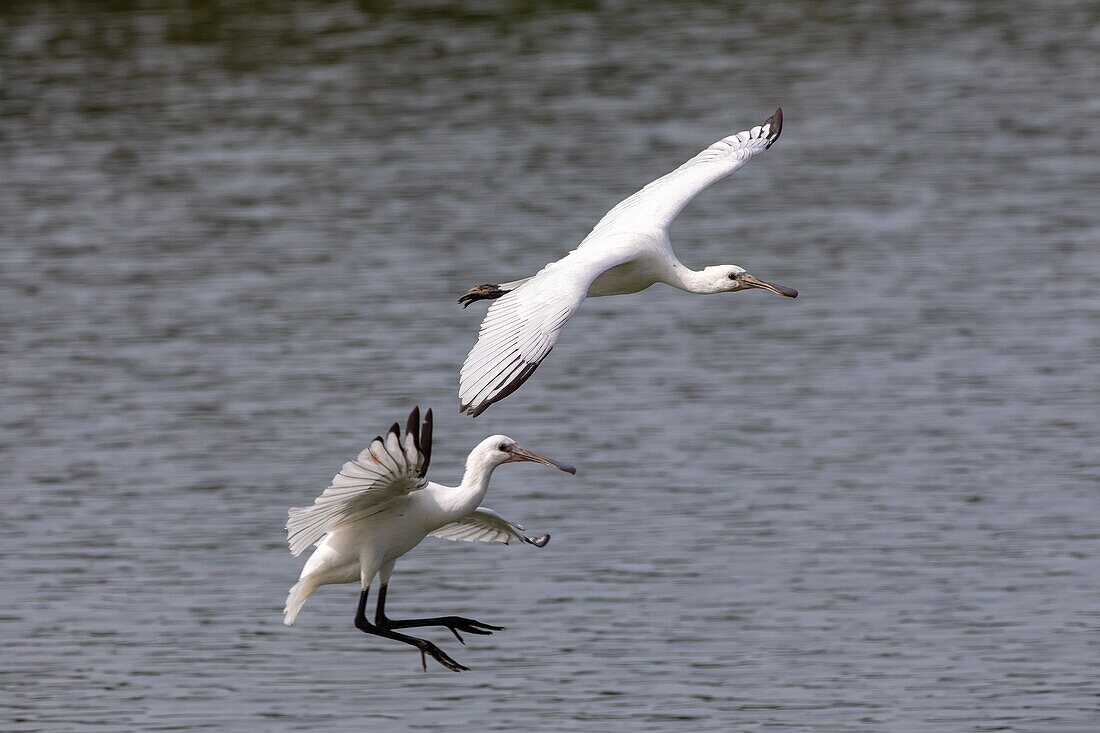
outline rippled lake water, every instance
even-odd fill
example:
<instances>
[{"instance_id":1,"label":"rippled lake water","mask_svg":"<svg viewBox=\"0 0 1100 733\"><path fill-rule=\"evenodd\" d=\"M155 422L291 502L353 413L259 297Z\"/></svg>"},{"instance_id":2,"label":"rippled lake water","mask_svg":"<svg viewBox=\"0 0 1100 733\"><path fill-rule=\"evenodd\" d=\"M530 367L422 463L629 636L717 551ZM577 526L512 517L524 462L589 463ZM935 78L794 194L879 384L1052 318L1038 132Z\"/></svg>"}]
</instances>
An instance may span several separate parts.
<instances>
[{"instance_id":1,"label":"rippled lake water","mask_svg":"<svg viewBox=\"0 0 1100 733\"><path fill-rule=\"evenodd\" d=\"M0 8L0 279L3 368L0 451L4 472L1 709L4 730L1097 731L1100 648L1100 138L1100 11L1091 3L866 2L724 3L314 4L14 3ZM445 632L428 634L473 671L421 673L416 652L356 632L354 585L322 588L290 630L281 626L281 604L302 563L285 551L285 507L311 501L343 460L416 403L437 410L435 480L457 481L466 450L495 431L581 468L575 479L528 465L498 471L486 503L554 538L546 549L427 542L398 565L390 593L393 616L461 613L509 628L461 647ZM733 262L802 291L796 302L758 292L700 299L667 288L586 303L542 368L522 390L474 422L456 412L457 373L485 307L453 302L469 285L524 276L574 246L609 206L721 136L759 123L780 103L787 117L783 137L769 152L689 206L672 231L678 254L692 266Z\"/></svg>"}]
</instances>

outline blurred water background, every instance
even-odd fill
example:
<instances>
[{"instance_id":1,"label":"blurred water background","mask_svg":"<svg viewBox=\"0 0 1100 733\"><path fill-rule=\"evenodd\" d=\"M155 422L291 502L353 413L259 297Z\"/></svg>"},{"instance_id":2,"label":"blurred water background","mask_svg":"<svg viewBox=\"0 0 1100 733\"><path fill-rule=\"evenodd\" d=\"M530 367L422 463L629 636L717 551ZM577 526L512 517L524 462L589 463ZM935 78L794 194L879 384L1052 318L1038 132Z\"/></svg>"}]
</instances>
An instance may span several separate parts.
<instances>
[{"instance_id":1,"label":"blurred water background","mask_svg":"<svg viewBox=\"0 0 1100 733\"><path fill-rule=\"evenodd\" d=\"M1087 2L497 3L6 2L0 8L0 314L3 495L0 705L4 730L1095 731L1100 725L1100 210L1100 6ZM575 479L522 465L499 470L486 504L554 537L546 549L427 542L399 564L391 589L391 616L461 613L509 628L460 648L446 632L427 632L473 672L420 671L417 653L354 630L355 586L322 588L291 630L281 626L281 602L303 563L285 551L285 507L310 502L344 459L417 403L437 411L435 480L457 482L466 450L494 431L581 467ZM485 309L453 302L469 285L523 277L572 247L611 205L721 136L759 123L780 103L787 115L784 136L769 152L689 206L671 232L679 254L691 266L731 263L802 291L796 302L758 292L701 299L658 286L644 295L588 301L528 386L474 422L456 412L457 372Z\"/></svg>"}]
</instances>

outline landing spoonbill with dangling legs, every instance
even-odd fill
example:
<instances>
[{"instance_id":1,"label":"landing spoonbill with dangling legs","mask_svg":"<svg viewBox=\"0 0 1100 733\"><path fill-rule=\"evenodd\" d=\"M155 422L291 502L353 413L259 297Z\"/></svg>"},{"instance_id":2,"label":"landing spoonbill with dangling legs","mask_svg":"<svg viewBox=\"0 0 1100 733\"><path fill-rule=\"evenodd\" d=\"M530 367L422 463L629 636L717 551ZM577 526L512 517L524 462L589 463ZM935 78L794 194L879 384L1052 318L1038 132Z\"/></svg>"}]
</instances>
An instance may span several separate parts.
<instances>
[{"instance_id":1,"label":"landing spoonbill with dangling legs","mask_svg":"<svg viewBox=\"0 0 1100 733\"><path fill-rule=\"evenodd\" d=\"M585 298L635 293L660 282L694 294L711 294L761 289L794 299L798 291L756 278L737 265L710 266L696 272L682 264L673 252L667 230L680 211L710 185L735 173L753 157L767 150L781 134L782 112L779 108L761 125L719 140L672 172L656 180L610 210L576 249L529 278L506 283L474 286L458 300L464 307L480 299L496 299L482 323L478 339L462 366L459 392L460 410L475 417L519 388L553 349L561 329Z\"/></svg>"},{"instance_id":2,"label":"landing spoonbill with dangling legs","mask_svg":"<svg viewBox=\"0 0 1100 733\"><path fill-rule=\"evenodd\" d=\"M384 613L387 587L396 562L429 535L445 539L503 543L518 542L544 547L550 535L526 536L523 527L480 505L494 470L504 463L533 461L574 475L576 469L525 450L508 436L494 435L482 441L468 455L464 477L459 487L448 487L426 480L432 445L432 411L428 410L422 425L418 407L409 415L404 438L396 422L385 437L377 437L353 460L347 462L311 507L291 508L286 528L291 552L295 555L317 543L297 582L289 591L284 612L284 624L293 624L302 605L318 587L328 584L359 582L362 586L354 625L363 632L408 644L419 649L424 670L428 654L452 672L467 670L431 642L395 631L404 628L439 626L448 628L463 645L459 632L486 635L503 628L460 616L391 620ZM376 574L379 580L378 599L373 623L365 616L369 588Z\"/></svg>"}]
</instances>

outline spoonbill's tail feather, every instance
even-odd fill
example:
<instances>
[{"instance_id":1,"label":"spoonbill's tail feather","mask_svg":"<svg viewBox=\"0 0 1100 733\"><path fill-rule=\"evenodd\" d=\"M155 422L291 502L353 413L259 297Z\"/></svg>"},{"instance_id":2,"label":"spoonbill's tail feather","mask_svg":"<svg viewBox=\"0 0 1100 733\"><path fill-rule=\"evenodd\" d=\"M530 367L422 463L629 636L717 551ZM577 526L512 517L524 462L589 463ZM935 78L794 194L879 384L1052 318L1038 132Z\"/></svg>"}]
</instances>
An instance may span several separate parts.
<instances>
[{"instance_id":1,"label":"spoonbill's tail feather","mask_svg":"<svg viewBox=\"0 0 1100 733\"><path fill-rule=\"evenodd\" d=\"M484 284L475 286L469 290L457 300L464 308L476 301L487 299L496 299L517 288L531 278L525 278L519 280L506 283L496 284Z\"/></svg>"},{"instance_id":2,"label":"spoonbill's tail feather","mask_svg":"<svg viewBox=\"0 0 1100 733\"><path fill-rule=\"evenodd\" d=\"M288 626L293 625L302 606L318 586L315 582L308 578L303 578L296 583L290 590L287 597L284 612L284 624Z\"/></svg>"}]
</instances>

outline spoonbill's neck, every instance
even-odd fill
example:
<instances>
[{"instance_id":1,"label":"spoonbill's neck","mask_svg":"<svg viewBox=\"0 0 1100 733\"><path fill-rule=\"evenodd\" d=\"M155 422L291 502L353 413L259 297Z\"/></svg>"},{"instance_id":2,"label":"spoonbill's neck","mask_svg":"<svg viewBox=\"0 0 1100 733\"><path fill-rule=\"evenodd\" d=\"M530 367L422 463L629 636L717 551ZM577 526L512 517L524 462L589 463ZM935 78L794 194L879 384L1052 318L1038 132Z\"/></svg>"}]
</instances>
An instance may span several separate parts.
<instances>
[{"instance_id":1,"label":"spoonbill's neck","mask_svg":"<svg viewBox=\"0 0 1100 733\"><path fill-rule=\"evenodd\" d=\"M485 495L493 472L499 464L484 453L476 451L468 455L465 471L462 482L458 488L453 494L454 502L452 510L458 513L464 514L475 509L479 506Z\"/></svg>"},{"instance_id":2,"label":"spoonbill's neck","mask_svg":"<svg viewBox=\"0 0 1100 733\"><path fill-rule=\"evenodd\" d=\"M701 294L710 294L716 292L711 278L705 275L703 271L693 270L676 261L667 270L666 284L690 293Z\"/></svg>"}]
</instances>

